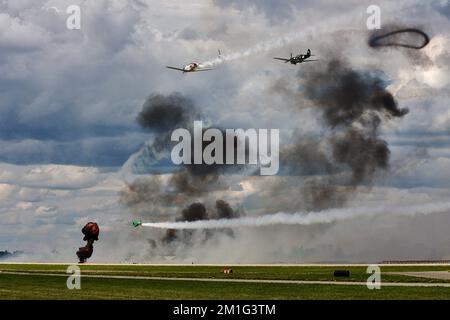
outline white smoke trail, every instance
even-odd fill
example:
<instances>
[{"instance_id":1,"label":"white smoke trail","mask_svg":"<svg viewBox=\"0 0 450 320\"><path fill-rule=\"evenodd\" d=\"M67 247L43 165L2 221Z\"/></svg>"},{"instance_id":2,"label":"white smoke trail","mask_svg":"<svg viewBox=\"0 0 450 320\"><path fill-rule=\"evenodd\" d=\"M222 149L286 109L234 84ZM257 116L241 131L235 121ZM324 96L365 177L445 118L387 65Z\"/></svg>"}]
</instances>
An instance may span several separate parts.
<instances>
[{"instance_id":1,"label":"white smoke trail","mask_svg":"<svg viewBox=\"0 0 450 320\"><path fill-rule=\"evenodd\" d=\"M201 66L204 67L214 67L225 62L245 58L250 56L268 51L275 48L282 47L294 41L306 36L306 30L304 34L295 33L289 34L279 38L260 43L251 48L238 52L222 55L221 56L202 63Z\"/></svg>"},{"instance_id":2,"label":"white smoke trail","mask_svg":"<svg viewBox=\"0 0 450 320\"><path fill-rule=\"evenodd\" d=\"M301 30L296 30L283 36L278 37L260 43L250 48L237 52L226 54L216 58L201 63L201 67L209 68L217 66L225 62L232 61L248 57L270 51L270 50L283 47L295 41L318 38L324 34L329 34L331 30L338 30L340 25L344 22L340 16L332 17L322 21L315 21L314 24L304 25L301 26ZM311 45L306 43L302 49L306 52L300 52L301 53L306 53L307 46ZM355 8L354 11L359 14L362 10L359 8Z\"/></svg>"},{"instance_id":3,"label":"white smoke trail","mask_svg":"<svg viewBox=\"0 0 450 320\"><path fill-rule=\"evenodd\" d=\"M440 202L436 203L431 203L413 206L391 206L365 207L338 209L332 209L315 212L309 212L287 213L281 212L273 214L256 217L245 217L233 219L205 220L186 222L170 222L148 223L143 223L142 226L155 228L168 229L212 229L227 228L250 227L255 227L273 225L308 225L320 223L329 223L341 220L344 220L360 216L391 215L399 215L410 216L419 214L424 215L443 212L450 211L450 202Z\"/></svg>"}]
</instances>

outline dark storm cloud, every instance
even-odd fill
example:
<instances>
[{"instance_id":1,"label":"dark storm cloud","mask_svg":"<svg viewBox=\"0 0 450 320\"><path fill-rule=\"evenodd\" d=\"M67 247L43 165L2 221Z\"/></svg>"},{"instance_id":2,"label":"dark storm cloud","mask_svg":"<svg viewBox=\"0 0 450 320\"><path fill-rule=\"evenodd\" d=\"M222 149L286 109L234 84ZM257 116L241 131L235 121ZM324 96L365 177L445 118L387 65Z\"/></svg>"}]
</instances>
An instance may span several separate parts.
<instances>
[{"instance_id":1,"label":"dark storm cloud","mask_svg":"<svg viewBox=\"0 0 450 320\"><path fill-rule=\"evenodd\" d=\"M102 166L120 166L126 161L130 154L136 152L144 140L139 128L124 110L129 110L140 96L140 84L131 83L126 79L137 79L134 70L136 60L130 48L133 39L131 35L139 21L138 0L117 10L114 3L100 0L94 4L86 3L83 9L82 31L68 32L65 26L65 11L59 5L60 14L53 10L48 10L32 1L18 3L2 3L2 20L6 28L0 37L1 56L0 61L0 144L4 147L0 156L0 161L16 164L41 164L45 163ZM30 48L16 53L16 48Z\"/></svg>"},{"instance_id":2,"label":"dark storm cloud","mask_svg":"<svg viewBox=\"0 0 450 320\"><path fill-rule=\"evenodd\" d=\"M137 151L145 138L143 134L133 134L124 136L102 137L78 139L73 141L53 141L46 138L45 140L27 139L19 141L13 140L0 141L1 150L0 157L0 162L25 165L30 164L46 164L50 163L57 164L108 167L121 166L128 159L130 154Z\"/></svg>"},{"instance_id":3,"label":"dark storm cloud","mask_svg":"<svg viewBox=\"0 0 450 320\"><path fill-rule=\"evenodd\" d=\"M67 90L60 90L58 95L39 105L34 104L41 99L37 87L28 80L0 80L0 109L2 113L0 120L0 144L2 148L0 155L0 161L15 164L70 164L86 166L120 166L128 159L129 155L137 150L142 143L144 136L136 125L129 121L107 123L109 115L103 115L103 118L96 121L92 119L85 119L79 107L75 101L77 98ZM43 92L41 97L48 97ZM51 107L55 109L50 112Z\"/></svg>"}]
</instances>

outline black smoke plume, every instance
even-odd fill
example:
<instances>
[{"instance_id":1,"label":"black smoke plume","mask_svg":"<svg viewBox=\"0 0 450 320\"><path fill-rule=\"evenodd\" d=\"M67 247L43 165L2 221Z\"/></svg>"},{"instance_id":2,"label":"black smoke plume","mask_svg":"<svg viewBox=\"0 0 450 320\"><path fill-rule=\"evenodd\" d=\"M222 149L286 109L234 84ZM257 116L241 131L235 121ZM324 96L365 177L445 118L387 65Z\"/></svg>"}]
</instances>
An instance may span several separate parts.
<instances>
[{"instance_id":1,"label":"black smoke plume","mask_svg":"<svg viewBox=\"0 0 450 320\"><path fill-rule=\"evenodd\" d=\"M136 117L136 122L143 128L149 131L152 135L153 139L143 147L133 163L135 173L141 174L152 173L158 173L158 168L155 168L155 164L165 160L170 162L170 152L172 144L171 139L171 133L178 128L188 128L192 125L193 121L202 118L191 99L178 93L173 93L168 95L154 94L150 95L143 104L142 109Z\"/></svg>"},{"instance_id":2,"label":"black smoke plume","mask_svg":"<svg viewBox=\"0 0 450 320\"><path fill-rule=\"evenodd\" d=\"M322 111L325 124L334 130L333 137L329 140L331 144L334 163L348 166L352 172L351 184L355 185L364 182L369 182L378 168L387 169L390 153L387 142L379 138L379 127L382 121L397 117L401 117L408 113L408 109L400 109L392 94L386 89L386 85L375 73L358 71L354 70L340 60L332 60L324 70L308 73L304 80L304 92L314 105Z\"/></svg>"},{"instance_id":3,"label":"black smoke plume","mask_svg":"<svg viewBox=\"0 0 450 320\"><path fill-rule=\"evenodd\" d=\"M216 202L216 206L217 218L220 219L229 219L236 218L240 216L239 212L232 209L230 205L226 201L222 200L217 200Z\"/></svg>"},{"instance_id":4,"label":"black smoke plume","mask_svg":"<svg viewBox=\"0 0 450 320\"><path fill-rule=\"evenodd\" d=\"M167 133L179 127L185 127L192 122L197 114L195 107L192 101L186 97L178 93L173 93L166 96L158 94L151 95L145 102L141 110L136 119L139 125L151 131L162 133Z\"/></svg>"},{"instance_id":5,"label":"black smoke plume","mask_svg":"<svg viewBox=\"0 0 450 320\"><path fill-rule=\"evenodd\" d=\"M343 205L349 196L359 186L370 186L377 171L388 168L390 153L388 143L379 137L381 124L394 118L400 118L408 113L408 109L400 109L393 95L386 89L386 83L377 72L366 70L356 70L340 59L332 59L329 63L299 74L299 86L302 98L307 99L309 105L320 111L326 133L317 137L308 137L298 136L296 142L281 150L280 159L280 170L296 175L304 176L302 185L299 191L303 200L300 208L287 207L288 210L319 210ZM298 93L293 91L292 96L298 97ZM306 100L301 100L298 104L304 104ZM280 94L290 94L286 90Z\"/></svg>"},{"instance_id":6,"label":"black smoke plume","mask_svg":"<svg viewBox=\"0 0 450 320\"><path fill-rule=\"evenodd\" d=\"M331 60L325 70L317 72L311 72L306 74L303 82L305 95L314 103L314 105L322 110L326 124L332 127L341 126L349 126L356 121L361 120L364 113L371 110L376 111L387 117L401 117L407 113L408 109L399 109L395 100L391 93L387 91L382 80L374 74L355 71L341 61L337 60Z\"/></svg>"},{"instance_id":7,"label":"black smoke plume","mask_svg":"<svg viewBox=\"0 0 450 320\"><path fill-rule=\"evenodd\" d=\"M166 215L176 208L184 208L175 221L192 221L208 219L229 219L240 216L241 212L234 210L225 200L217 200L213 208L208 208L198 200L204 197L208 197L211 192L230 189L229 184L222 177L223 173L231 172L235 173L239 170L243 170L244 165L219 165L193 164L193 157L190 164L184 164L165 176L157 174L142 176L127 184L120 192L120 203L132 209L138 217L150 212L153 216ZM168 155L175 142L170 141L171 132L178 128L192 129L193 120L202 120L201 115L192 101L188 98L178 93L168 95L153 94L147 99L136 119L139 125L148 130L154 135L154 139L141 151L136 161L139 165L145 167L138 173L146 173L146 166L150 167ZM148 240L154 250L156 244L162 244L179 243L190 244L194 236L202 238L202 241L207 241L215 232L224 232L230 236L234 235L231 230L202 231L182 230L184 231L168 230L165 235L159 242L152 239ZM239 141L235 141L235 154L238 147ZM203 142L203 150L207 145L211 142Z\"/></svg>"},{"instance_id":8,"label":"black smoke plume","mask_svg":"<svg viewBox=\"0 0 450 320\"><path fill-rule=\"evenodd\" d=\"M176 221L191 221L204 220L208 219L208 215L204 204L197 202L191 204L187 207L183 209L181 213L181 217L177 217ZM183 230L179 231L171 229L168 229L165 235L162 240L162 243L170 243L177 240L181 239L185 244L190 242L195 231L189 230Z\"/></svg>"},{"instance_id":9,"label":"black smoke plume","mask_svg":"<svg viewBox=\"0 0 450 320\"><path fill-rule=\"evenodd\" d=\"M127 206L143 211L147 208L154 211L160 206L178 205L185 206L191 203L194 199L215 191L226 190L230 188L225 179L222 178L225 173L236 173L245 169L245 165L237 165L218 164L208 165L204 163L200 164L194 164L192 152L191 164L185 164L173 169L167 181L163 181L160 176L155 175L139 178L128 184L120 193L121 202ZM152 94L145 102L137 118L137 122L144 128L152 132L154 136L152 142L145 146L135 160L135 164L138 168L137 173L150 173L154 165L163 159L169 160L171 148L177 143L170 140L171 132L178 128L192 129L193 120L202 120L201 116L191 99L177 93L166 95ZM235 139L235 155L238 147L241 142ZM203 150L210 142L202 141ZM224 161L226 157L225 138L224 141ZM226 132L222 131L223 137ZM191 148L193 151L193 140Z\"/></svg>"},{"instance_id":10,"label":"black smoke plume","mask_svg":"<svg viewBox=\"0 0 450 320\"><path fill-rule=\"evenodd\" d=\"M201 203L192 203L192 204L187 207L187 208L183 209L181 213L181 217L182 218L177 221L191 221L204 220L208 218L208 213L207 215L206 207Z\"/></svg>"}]
</instances>

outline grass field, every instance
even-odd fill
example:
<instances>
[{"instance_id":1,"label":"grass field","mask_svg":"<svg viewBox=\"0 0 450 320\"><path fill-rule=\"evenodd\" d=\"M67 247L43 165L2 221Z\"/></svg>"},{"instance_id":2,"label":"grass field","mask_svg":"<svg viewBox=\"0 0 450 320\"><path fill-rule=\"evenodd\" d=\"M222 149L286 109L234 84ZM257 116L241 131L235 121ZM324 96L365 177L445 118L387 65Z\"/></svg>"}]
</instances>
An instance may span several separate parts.
<instances>
[{"instance_id":1,"label":"grass field","mask_svg":"<svg viewBox=\"0 0 450 320\"><path fill-rule=\"evenodd\" d=\"M39 274L66 274L67 265L37 264L0 264L0 299L450 299L450 287L393 287L383 286L381 290L368 290L365 285L297 284L273 283L251 283L153 280L97 278L82 277L80 290L67 290L65 276L51 276ZM161 277L168 278L247 279L329 281L346 281L365 282L368 277L365 266L232 266L233 274L227 275L221 273L221 266L203 266L189 265L185 266L131 265L81 265L82 275L131 276ZM386 274L386 272L439 271L448 271L450 266L381 266L382 282L415 283L442 283L450 281ZM351 270L351 278L334 279L332 272L336 269ZM10 274L10 272L25 273L27 274Z\"/></svg>"}]
</instances>

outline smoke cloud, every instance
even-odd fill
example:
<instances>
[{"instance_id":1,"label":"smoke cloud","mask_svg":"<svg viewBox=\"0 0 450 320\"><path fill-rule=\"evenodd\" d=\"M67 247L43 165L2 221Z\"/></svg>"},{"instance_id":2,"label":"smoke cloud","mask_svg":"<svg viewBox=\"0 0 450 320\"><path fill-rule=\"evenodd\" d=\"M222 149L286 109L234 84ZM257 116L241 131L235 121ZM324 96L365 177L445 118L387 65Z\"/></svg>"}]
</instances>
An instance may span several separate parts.
<instances>
[{"instance_id":1,"label":"smoke cloud","mask_svg":"<svg viewBox=\"0 0 450 320\"><path fill-rule=\"evenodd\" d=\"M195 107L192 101L186 97L178 93L173 93L166 96L158 94L151 95L145 102L141 110L136 119L139 125L151 131L162 133L167 132L176 128L183 127L190 124L198 115Z\"/></svg>"},{"instance_id":2,"label":"smoke cloud","mask_svg":"<svg viewBox=\"0 0 450 320\"><path fill-rule=\"evenodd\" d=\"M260 184L257 177L252 179L258 187L252 203L262 206L256 216L245 216L223 199L235 182L249 181L249 175L236 171L237 167L217 165L186 165L166 175L139 178L122 190L120 199L140 217L154 219L155 215L148 212L163 209L166 216L179 212L172 222L154 222L142 224L157 229L166 229L164 235L152 234L152 249L163 255L176 255L180 248L194 249L198 246L214 246L215 240L223 235L233 237L236 231L231 228L284 225L304 226L325 224L322 229L333 222L363 215L398 214L415 211L406 207L397 207L342 209L349 197L361 188L370 187L378 171L388 169L390 155L389 144L382 139L380 129L382 124L404 116L408 113L408 109L399 107L397 101L387 89L387 82L383 73L377 70L357 69L335 54L330 52L328 62L310 65L308 72L299 71L296 78L297 90L285 86L279 80L273 91L302 110L309 108L317 113L322 133L315 136L293 132L290 145L284 145L280 153L280 174L277 183ZM144 158L151 156L161 158L159 150L169 150L170 143L166 143L169 132L176 127L190 128L193 120L202 119L195 106L187 97L154 95L145 104L137 119L138 123L156 135L151 148L154 154L144 154ZM257 52L277 47L276 40L265 47L259 46L209 62L213 65L251 55ZM241 173L233 182L226 176L227 172ZM248 201L244 195L240 198L244 203ZM165 116L165 110L170 110L171 115ZM156 148L158 142L164 148ZM435 210L423 206L423 210ZM295 111L291 118L295 119Z\"/></svg>"},{"instance_id":3,"label":"smoke cloud","mask_svg":"<svg viewBox=\"0 0 450 320\"><path fill-rule=\"evenodd\" d=\"M224 63L246 58L256 55L265 53L277 48L281 48L293 43L313 37L319 37L329 33L329 30L327 26L313 24L315 25L302 25L301 32L290 32L279 36L273 37L269 40L263 41L249 48L239 51L222 54L221 56L206 61L201 64L204 67L213 67ZM331 24L340 23L340 17L327 17L327 22ZM355 13L359 13L359 9L355 7L354 9Z\"/></svg>"},{"instance_id":4,"label":"smoke cloud","mask_svg":"<svg viewBox=\"0 0 450 320\"><path fill-rule=\"evenodd\" d=\"M332 209L316 212L298 212L293 214L281 212L273 214L256 217L245 217L234 219L226 219L199 221L168 222L154 223L143 223L142 226L151 228L174 229L180 230L187 229L209 229L228 228L251 227L258 227L274 225L308 225L324 223L331 223L336 221L349 219L361 216L371 216L387 214L392 215L408 216L417 215L427 215L435 213L441 213L450 210L450 202L433 203L411 206L390 206L368 207L337 209Z\"/></svg>"},{"instance_id":5,"label":"smoke cloud","mask_svg":"<svg viewBox=\"0 0 450 320\"><path fill-rule=\"evenodd\" d=\"M175 220L180 222L185 221L189 222L214 218L225 219L235 218L241 215L240 211L233 210L229 203L221 199L217 200L214 207L209 208L200 200L204 198L211 204L212 192L224 191L230 188L229 182L222 175L227 172L236 172L243 169L244 165L222 165L186 164L174 169L169 174L154 174L137 178L125 186L120 192L120 202L131 209L136 216L159 215L164 215L174 208L184 208ZM139 173L145 173L147 168L169 155L173 143L169 140L172 130L181 127L190 129L193 121L198 120L201 116L193 102L182 94L174 93L169 95L152 94L145 102L137 118L137 122L155 135L153 141L146 146L134 160L139 168ZM173 230L168 230L160 241L149 240L154 249L158 244L166 245L177 242L187 245L192 243L196 236L191 230L180 233ZM212 236L212 232L202 232L200 241L206 241ZM229 237L233 235L232 230L225 230ZM210 142L203 142L204 149ZM240 142L236 141L235 149Z\"/></svg>"},{"instance_id":6,"label":"smoke cloud","mask_svg":"<svg viewBox=\"0 0 450 320\"><path fill-rule=\"evenodd\" d=\"M356 70L341 58L334 57L327 64L317 65L306 72L298 72L298 92L279 87L283 83L278 81L274 88L275 92L291 101L298 100L297 107L302 110L306 106L319 111L324 133L315 137L298 135L293 137L293 142L281 151L281 169L285 174L306 175L298 189L301 197L304 201L299 203L300 207L289 209L306 210L317 210L343 206L350 195L361 186L370 186L378 170L388 170L390 153L388 143L380 137L380 125L394 118L400 118L408 113L408 109L400 108L392 94L386 88L387 84L380 73L372 70Z\"/></svg>"},{"instance_id":7,"label":"smoke cloud","mask_svg":"<svg viewBox=\"0 0 450 320\"><path fill-rule=\"evenodd\" d=\"M293 95L294 99L304 97L298 101L299 107L307 100L310 107L319 111L325 134L314 137L296 136L293 143L281 150L281 169L286 176L280 179L290 180L295 179L294 183L276 184L272 190L269 184L264 192L268 199L281 197L278 210L289 209L283 213L253 217L243 217L222 199L214 200L214 193L230 190L230 181L224 178L224 174L234 166L212 165L186 165L164 177L157 175L137 179L121 191L121 202L131 208L141 217L150 211L157 214L162 206L166 208L166 213L174 208L183 208L173 224L156 224L168 229L162 239L151 243L195 245L194 239L203 243L213 236L212 231L200 231L198 235L192 230L177 231L178 229L226 228L243 225L274 224L275 220L282 224L302 224L306 221L329 222L341 213L345 217L347 211L338 209L328 216L328 209L342 207L350 196L360 186L369 185L378 170L388 169L390 152L387 142L381 139L379 129L382 122L403 117L409 110L400 108L392 95L386 88L386 83L378 72L367 70L355 70L341 59L335 58L325 65L320 65L306 73L298 73L299 93L277 88L285 95ZM156 150L155 143L159 144L162 138L166 139L171 130L179 126L189 127L196 107L190 100L178 94L167 96L153 95L146 101L137 119L142 126L157 134L151 149ZM304 217L305 212L314 212L307 216L317 216L317 220ZM167 142L162 149L169 149L171 143ZM297 197L300 201L290 201L291 197ZM298 195L292 194L292 186L297 191ZM293 218L286 218L290 211ZM245 181L245 175L238 178ZM192 228L179 226L199 226ZM209 206L215 202L215 207ZM228 230L228 235L234 235Z\"/></svg>"},{"instance_id":8,"label":"smoke cloud","mask_svg":"<svg viewBox=\"0 0 450 320\"><path fill-rule=\"evenodd\" d=\"M181 211L181 216L176 219L177 223L209 221L210 219L220 219L220 221L240 217L241 212L233 210L227 202L223 200L217 200L215 204L215 211L207 210L206 206L202 203L197 202L190 205ZM180 234L177 230L181 228L167 228L166 234L162 240L163 243L170 243L178 240L185 244L190 244L194 235L194 230L184 230ZM228 236L233 237L234 232L226 227L214 229L223 229L221 230L214 230L219 232L224 231ZM203 241L208 241L214 234L210 231L203 231ZM212 221L218 221L216 220L211 220Z\"/></svg>"},{"instance_id":9,"label":"smoke cloud","mask_svg":"<svg viewBox=\"0 0 450 320\"><path fill-rule=\"evenodd\" d=\"M368 71L356 71L341 60L331 60L325 69L318 72L313 72L305 74L304 90L305 94L322 113L326 125L333 129L332 136L329 140L332 150L332 156L335 164L350 168L352 174L349 183L355 186L362 183L371 181L377 169L386 169L388 165L390 152L387 142L379 138L379 126L383 120L388 120L394 117L401 117L408 113L408 109L399 109L397 103L391 93L386 90L386 85L376 73Z\"/></svg>"}]
</instances>

